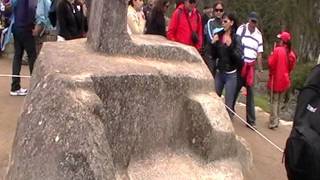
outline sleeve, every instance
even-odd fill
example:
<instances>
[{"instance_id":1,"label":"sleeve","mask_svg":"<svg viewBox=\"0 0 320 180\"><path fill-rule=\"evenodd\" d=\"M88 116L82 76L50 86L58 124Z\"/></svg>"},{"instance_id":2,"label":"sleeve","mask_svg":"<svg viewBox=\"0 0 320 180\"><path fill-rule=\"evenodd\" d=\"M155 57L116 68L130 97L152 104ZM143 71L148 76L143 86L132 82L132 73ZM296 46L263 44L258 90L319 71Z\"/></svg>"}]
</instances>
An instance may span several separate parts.
<instances>
[{"instance_id":1,"label":"sleeve","mask_svg":"<svg viewBox=\"0 0 320 180\"><path fill-rule=\"evenodd\" d=\"M38 25L45 26L47 17L45 10L46 7L45 4L46 3L45 0L38 0L36 11L36 24Z\"/></svg>"},{"instance_id":2,"label":"sleeve","mask_svg":"<svg viewBox=\"0 0 320 180\"><path fill-rule=\"evenodd\" d=\"M202 47L203 43L203 32L202 19L199 13L197 13L198 19L199 17L198 28L198 33L197 31L199 39L199 40L197 44L196 43L196 47L199 51Z\"/></svg>"},{"instance_id":3,"label":"sleeve","mask_svg":"<svg viewBox=\"0 0 320 180\"><path fill-rule=\"evenodd\" d=\"M207 23L204 28L205 28L205 33L206 31L205 37L206 35L206 40L211 43L211 42L213 38L213 33L212 35L213 29L213 19L209 19Z\"/></svg>"},{"instance_id":4,"label":"sleeve","mask_svg":"<svg viewBox=\"0 0 320 180\"><path fill-rule=\"evenodd\" d=\"M234 41L231 47L232 47L232 54L231 52L232 58L238 69L241 69L244 63L243 58L243 51L241 47L241 37L237 35L235 35Z\"/></svg>"},{"instance_id":5,"label":"sleeve","mask_svg":"<svg viewBox=\"0 0 320 180\"><path fill-rule=\"evenodd\" d=\"M181 10L177 9L176 9L172 16L170 21L169 24L167 33L167 37L169 40L176 41L176 34L178 23L179 13L180 15L179 11Z\"/></svg>"},{"instance_id":6,"label":"sleeve","mask_svg":"<svg viewBox=\"0 0 320 180\"><path fill-rule=\"evenodd\" d=\"M269 71L272 72L273 72L274 68L275 70L276 63L278 56L278 50L276 49L275 48L273 52L272 52L268 58L268 63Z\"/></svg>"},{"instance_id":7,"label":"sleeve","mask_svg":"<svg viewBox=\"0 0 320 180\"><path fill-rule=\"evenodd\" d=\"M259 42L258 47L258 51L256 52L261 53L264 51L263 46L263 40L261 35L258 40Z\"/></svg>"},{"instance_id":8,"label":"sleeve","mask_svg":"<svg viewBox=\"0 0 320 180\"><path fill-rule=\"evenodd\" d=\"M290 74L294 68L296 64L296 59L297 59L295 54L292 50L289 54L288 60L289 62L288 61L289 65L288 63L289 69L288 68L289 72Z\"/></svg>"}]
</instances>

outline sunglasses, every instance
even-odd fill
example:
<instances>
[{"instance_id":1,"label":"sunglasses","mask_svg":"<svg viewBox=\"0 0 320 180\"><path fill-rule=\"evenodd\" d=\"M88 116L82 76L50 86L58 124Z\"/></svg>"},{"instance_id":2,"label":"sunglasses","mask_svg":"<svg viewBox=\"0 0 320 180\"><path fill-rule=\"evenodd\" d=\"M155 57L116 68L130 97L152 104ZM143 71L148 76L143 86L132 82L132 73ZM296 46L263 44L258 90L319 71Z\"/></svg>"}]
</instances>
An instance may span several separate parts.
<instances>
[{"instance_id":1,"label":"sunglasses","mask_svg":"<svg viewBox=\"0 0 320 180\"><path fill-rule=\"evenodd\" d=\"M223 12L225 10L221 9L215 9L215 12Z\"/></svg>"},{"instance_id":2,"label":"sunglasses","mask_svg":"<svg viewBox=\"0 0 320 180\"><path fill-rule=\"evenodd\" d=\"M228 23L230 21L227 20L223 20L222 23Z\"/></svg>"}]
</instances>

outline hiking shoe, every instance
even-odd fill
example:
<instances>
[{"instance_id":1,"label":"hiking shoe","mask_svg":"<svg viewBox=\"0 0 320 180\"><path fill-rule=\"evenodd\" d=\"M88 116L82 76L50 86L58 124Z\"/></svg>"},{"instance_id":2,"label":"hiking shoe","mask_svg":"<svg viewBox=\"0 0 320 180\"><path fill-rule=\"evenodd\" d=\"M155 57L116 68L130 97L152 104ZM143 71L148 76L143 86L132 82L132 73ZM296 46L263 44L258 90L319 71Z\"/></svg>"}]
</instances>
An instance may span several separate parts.
<instances>
[{"instance_id":1,"label":"hiking shoe","mask_svg":"<svg viewBox=\"0 0 320 180\"><path fill-rule=\"evenodd\" d=\"M269 124L268 127L269 129L273 129L278 128L279 124L280 123L277 123L273 124Z\"/></svg>"},{"instance_id":2,"label":"hiking shoe","mask_svg":"<svg viewBox=\"0 0 320 180\"><path fill-rule=\"evenodd\" d=\"M27 95L28 91L27 89L21 88L19 89L14 91L10 91L10 95L13 96L23 96Z\"/></svg>"}]
</instances>

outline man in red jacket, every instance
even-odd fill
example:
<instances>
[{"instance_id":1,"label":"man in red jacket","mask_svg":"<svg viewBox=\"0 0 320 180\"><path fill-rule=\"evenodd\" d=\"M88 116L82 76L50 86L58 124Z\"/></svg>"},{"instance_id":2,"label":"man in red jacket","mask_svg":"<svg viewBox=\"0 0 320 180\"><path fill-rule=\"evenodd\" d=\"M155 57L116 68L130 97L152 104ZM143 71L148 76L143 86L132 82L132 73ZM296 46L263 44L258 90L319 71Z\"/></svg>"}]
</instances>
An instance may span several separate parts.
<instances>
[{"instance_id":1,"label":"man in red jacket","mask_svg":"<svg viewBox=\"0 0 320 180\"><path fill-rule=\"evenodd\" d=\"M287 32L282 32L277 36L280 40L279 45L273 50L272 54L268 57L269 72L269 76L268 87L271 92L271 111L269 127L271 129L277 128L279 124L279 119L280 106L283 100L285 92L289 89L291 85L290 74L294 67L296 63L296 55L291 49L291 34Z\"/></svg>"},{"instance_id":2,"label":"man in red jacket","mask_svg":"<svg viewBox=\"0 0 320 180\"><path fill-rule=\"evenodd\" d=\"M184 3L179 5L174 12L171 18L170 23L168 28L167 37L170 40L193 46L199 50L201 49L203 41L203 32L201 15L200 14L196 8L196 0L184 0Z\"/></svg>"}]
</instances>

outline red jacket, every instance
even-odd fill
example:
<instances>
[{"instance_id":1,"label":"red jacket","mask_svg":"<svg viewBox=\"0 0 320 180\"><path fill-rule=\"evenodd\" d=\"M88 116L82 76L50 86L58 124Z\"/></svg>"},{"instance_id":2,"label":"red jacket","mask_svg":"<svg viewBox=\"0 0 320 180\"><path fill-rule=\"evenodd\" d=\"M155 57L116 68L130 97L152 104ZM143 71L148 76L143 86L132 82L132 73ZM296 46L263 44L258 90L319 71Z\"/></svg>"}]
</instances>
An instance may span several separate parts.
<instances>
[{"instance_id":1,"label":"red jacket","mask_svg":"<svg viewBox=\"0 0 320 180\"><path fill-rule=\"evenodd\" d=\"M201 17L199 13L195 8L192 10L190 16L188 12L189 11L185 8L184 4L182 4L178 6L178 7L174 12L171 18L170 23L168 28L167 37L170 40L193 46L199 50L201 49L203 41L203 30ZM193 44L192 39L192 32L193 31L197 32L198 36L198 40L199 40L197 44ZM189 18L190 23L192 27L192 30L191 29L188 22L187 18Z\"/></svg>"},{"instance_id":2,"label":"red jacket","mask_svg":"<svg viewBox=\"0 0 320 180\"><path fill-rule=\"evenodd\" d=\"M279 46L281 47L276 47L273 52L269 57L268 59L269 71L269 75L268 88L274 92L279 92L277 93L285 92L291 85L290 74L294 67L296 63L296 56L294 52L292 51L288 53L287 52L287 48L283 46Z\"/></svg>"}]
</instances>

